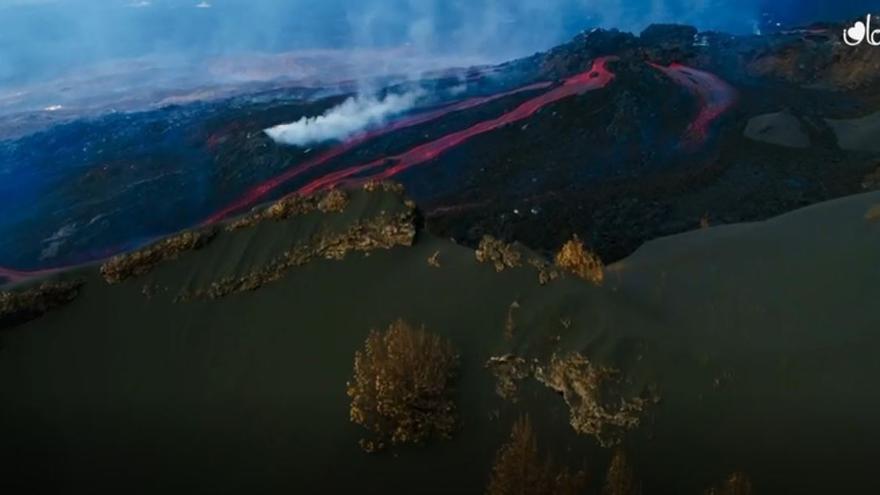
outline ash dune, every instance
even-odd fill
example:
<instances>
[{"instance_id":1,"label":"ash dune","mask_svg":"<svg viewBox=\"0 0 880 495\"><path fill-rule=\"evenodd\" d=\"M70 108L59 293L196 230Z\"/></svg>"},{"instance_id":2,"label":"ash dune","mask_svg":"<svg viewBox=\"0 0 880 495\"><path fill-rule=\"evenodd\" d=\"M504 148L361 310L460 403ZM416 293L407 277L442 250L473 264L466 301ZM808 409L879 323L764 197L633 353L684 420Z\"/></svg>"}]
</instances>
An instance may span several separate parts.
<instances>
[{"instance_id":1,"label":"ash dune","mask_svg":"<svg viewBox=\"0 0 880 495\"><path fill-rule=\"evenodd\" d=\"M877 112L860 118L846 119L828 119L827 122L832 128L837 138L840 147L847 150L880 153L880 118L880 112Z\"/></svg>"},{"instance_id":2,"label":"ash dune","mask_svg":"<svg viewBox=\"0 0 880 495\"><path fill-rule=\"evenodd\" d=\"M763 222L703 229L649 242L628 258L608 267L601 287L570 276L540 286L535 269L527 265L499 272L475 259L473 250L421 233L412 244L313 261L287 269L267 283L213 298L179 298L180 290L193 291L273 265L275 257L323 232L342 232L373 217L405 210L400 193L356 191L331 209L231 223L214 241L156 265L150 272L109 286L93 266L61 276L86 281L75 299L31 322L4 330L0 374L5 406L0 413L5 431L0 457L19 474L0 484L33 489L84 483L112 490L137 477L156 487L178 486L180 466L186 466L188 482L207 490L256 486L343 491L353 488L441 493L483 490L493 450L504 440L510 419L529 412L539 436L579 457L604 460L608 453L593 438L570 429L566 402L549 389L525 384L515 405L495 395L493 378L482 364L492 356L508 353L543 360L575 350L594 363L620 370L629 391L650 387L660 399L624 438L647 490L698 494L733 465L748 473L756 487L773 492L821 493L860 485L874 476L858 446L874 435L880 400L869 380L879 372L873 354L879 320L867 309L875 299L880 231L865 215L880 199L876 192L812 206ZM452 342L463 353L457 399L464 426L451 442L404 451L398 456L366 456L356 445L361 432L348 422L345 388L353 354L371 328L382 328L400 316L418 322ZM40 475L47 460L68 467L48 477ZM323 468L341 463L349 465L344 476ZM824 466L807 480L800 475L806 466ZM827 451L829 444L848 446L844 453ZM512 333L505 337L505 318L513 318ZM439 268L425 260L439 256ZM818 367L816 349L825 349Z\"/></svg>"},{"instance_id":3,"label":"ash dune","mask_svg":"<svg viewBox=\"0 0 880 495\"><path fill-rule=\"evenodd\" d=\"M809 136L805 131L799 119L789 112L784 111L775 113L760 115L749 120L744 133L749 139L792 148L808 148L811 144Z\"/></svg>"}]
</instances>

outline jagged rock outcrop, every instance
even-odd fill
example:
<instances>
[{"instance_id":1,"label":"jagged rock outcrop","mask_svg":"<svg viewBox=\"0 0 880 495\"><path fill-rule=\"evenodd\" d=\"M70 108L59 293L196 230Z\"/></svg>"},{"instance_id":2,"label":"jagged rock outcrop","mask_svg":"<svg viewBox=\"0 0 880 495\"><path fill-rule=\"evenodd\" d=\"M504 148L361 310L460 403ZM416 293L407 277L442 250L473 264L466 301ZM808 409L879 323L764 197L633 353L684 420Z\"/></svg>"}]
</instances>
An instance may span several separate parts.
<instances>
[{"instance_id":1,"label":"jagged rock outcrop","mask_svg":"<svg viewBox=\"0 0 880 495\"><path fill-rule=\"evenodd\" d=\"M194 299L215 299L236 293L255 290L267 284L281 279L290 268L300 266L317 259L326 259L341 260L350 252L367 252L380 249L388 249L398 246L411 246L415 240L416 231L414 211L410 209L395 215L383 213L372 218L355 223L347 230L339 234L320 234L307 242L294 246L273 259L265 265L246 274L226 277L212 283L208 287L191 291L184 291L175 299L179 302L184 302Z\"/></svg>"},{"instance_id":2,"label":"jagged rock outcrop","mask_svg":"<svg viewBox=\"0 0 880 495\"><path fill-rule=\"evenodd\" d=\"M114 284L122 282L128 279L146 274L161 262L177 258L182 253L202 248L211 242L217 233L214 227L200 230L184 232L164 239L147 247L125 254L115 256L103 264L100 269L101 274L107 283Z\"/></svg>"},{"instance_id":3,"label":"jagged rock outcrop","mask_svg":"<svg viewBox=\"0 0 880 495\"><path fill-rule=\"evenodd\" d=\"M37 318L52 310L70 303L78 296L83 283L79 281L61 281L57 282L46 282L36 287L27 289L6 291L0 292L0 329L8 328Z\"/></svg>"},{"instance_id":4,"label":"jagged rock outcrop","mask_svg":"<svg viewBox=\"0 0 880 495\"><path fill-rule=\"evenodd\" d=\"M295 194L282 199L265 208L258 210L231 222L224 229L229 232L251 227L265 220L285 220L289 218L317 211L324 213L336 213L344 211L349 201L348 195L344 191L337 189L332 189L326 192L305 196Z\"/></svg>"}]
</instances>

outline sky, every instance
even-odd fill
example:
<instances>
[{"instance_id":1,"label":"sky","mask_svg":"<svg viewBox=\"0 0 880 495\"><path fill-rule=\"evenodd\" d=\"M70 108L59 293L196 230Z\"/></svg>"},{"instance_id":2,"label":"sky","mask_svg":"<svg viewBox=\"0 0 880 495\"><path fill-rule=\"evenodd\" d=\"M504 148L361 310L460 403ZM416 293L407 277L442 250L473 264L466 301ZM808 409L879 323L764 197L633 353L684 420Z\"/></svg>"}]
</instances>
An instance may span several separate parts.
<instances>
[{"instance_id":1,"label":"sky","mask_svg":"<svg viewBox=\"0 0 880 495\"><path fill-rule=\"evenodd\" d=\"M350 49L406 46L427 56L448 55L480 55L497 61L527 54L564 42L581 30L600 27L639 31L652 22L677 22L693 24L701 28L748 33L764 13L787 22L853 17L879 0L410 0L0 0L0 86L24 83L50 77L87 65L104 61L156 55L189 61L210 56L256 52L276 53L315 48Z\"/></svg>"}]
</instances>

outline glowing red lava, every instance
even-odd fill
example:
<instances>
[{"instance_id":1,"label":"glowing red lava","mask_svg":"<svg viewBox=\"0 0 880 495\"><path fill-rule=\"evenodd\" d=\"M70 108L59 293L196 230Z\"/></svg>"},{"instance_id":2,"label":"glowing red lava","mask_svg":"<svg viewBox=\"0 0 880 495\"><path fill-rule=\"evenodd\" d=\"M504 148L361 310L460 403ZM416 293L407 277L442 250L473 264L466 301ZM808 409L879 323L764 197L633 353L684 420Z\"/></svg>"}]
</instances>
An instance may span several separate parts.
<instances>
[{"instance_id":1,"label":"glowing red lava","mask_svg":"<svg viewBox=\"0 0 880 495\"><path fill-rule=\"evenodd\" d=\"M213 214L204 221L201 225L209 225L217 222L236 212L240 211L257 203L269 193L305 172L325 163L372 139L406 128L422 124L439 118L450 113L470 109L504 97L523 92L547 88L552 84L548 82L539 82L509 91L489 96L471 98L436 109L402 119L381 128L371 131L350 139L256 186L235 201Z\"/></svg>"},{"instance_id":2,"label":"glowing red lava","mask_svg":"<svg viewBox=\"0 0 880 495\"><path fill-rule=\"evenodd\" d=\"M683 140L683 145L687 148L692 148L706 142L711 124L736 103L737 93L733 87L723 80L711 73L691 68L678 63L673 63L667 67L649 62L651 66L661 71L676 83L684 87L698 98L700 109L697 115L686 130Z\"/></svg>"},{"instance_id":3,"label":"glowing red lava","mask_svg":"<svg viewBox=\"0 0 880 495\"><path fill-rule=\"evenodd\" d=\"M565 98L605 87L616 77L607 67L608 62L616 59L616 57L601 57L594 61L591 69L567 79L563 84L543 94L525 102L513 110L493 119L481 122L469 128L449 134L438 139L417 146L402 154L373 161L328 174L300 188L297 193L306 194L337 185L347 178L389 163L394 163L382 171L370 176L361 178L356 182L361 182L374 179L386 179L412 167L432 160L448 150L474 137L524 119L528 118L547 105Z\"/></svg>"}]
</instances>

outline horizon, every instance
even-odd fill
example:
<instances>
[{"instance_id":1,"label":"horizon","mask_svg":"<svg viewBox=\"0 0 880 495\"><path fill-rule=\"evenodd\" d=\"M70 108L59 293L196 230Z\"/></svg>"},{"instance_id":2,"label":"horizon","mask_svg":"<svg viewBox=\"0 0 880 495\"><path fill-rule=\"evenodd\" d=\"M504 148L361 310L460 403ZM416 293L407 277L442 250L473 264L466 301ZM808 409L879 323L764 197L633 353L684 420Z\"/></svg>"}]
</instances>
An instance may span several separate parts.
<instances>
[{"instance_id":1,"label":"horizon","mask_svg":"<svg viewBox=\"0 0 880 495\"><path fill-rule=\"evenodd\" d=\"M393 2L336 0L305 6L303 2L223 0L11 0L0 8L0 87L23 85L69 74L100 63L154 56L185 64L216 57L255 53L273 54L318 49L340 50L405 48L426 58L457 57L462 59L498 62L542 51L569 40L579 32L597 27L638 33L651 23L676 23L693 25L702 31L713 30L741 34L824 21L838 21L862 15L872 2L866 0L818 1L813 2L754 0L734 3L717 0L641 0L637 2L572 0L528 1L481 0L475 1L397 0Z\"/></svg>"}]
</instances>

